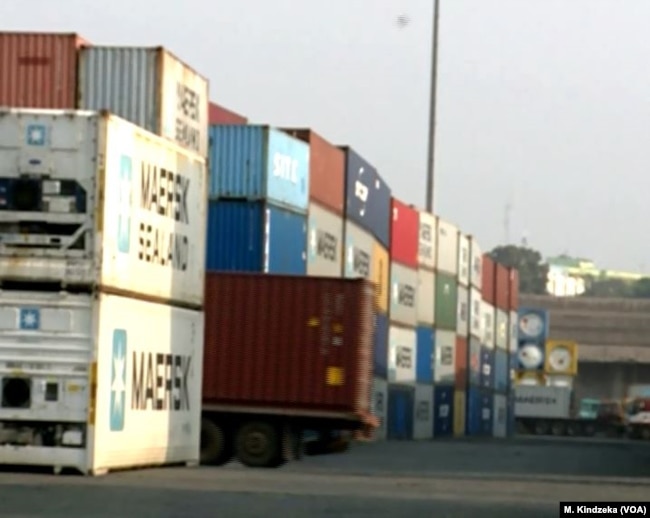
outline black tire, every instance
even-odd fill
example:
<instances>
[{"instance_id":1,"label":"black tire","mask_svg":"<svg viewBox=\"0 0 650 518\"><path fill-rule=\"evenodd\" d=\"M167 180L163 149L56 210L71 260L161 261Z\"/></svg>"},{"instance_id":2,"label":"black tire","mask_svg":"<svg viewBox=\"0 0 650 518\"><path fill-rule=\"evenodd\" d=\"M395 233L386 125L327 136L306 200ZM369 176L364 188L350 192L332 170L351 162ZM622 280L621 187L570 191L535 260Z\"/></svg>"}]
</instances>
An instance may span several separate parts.
<instances>
[{"instance_id":1,"label":"black tire","mask_svg":"<svg viewBox=\"0 0 650 518\"><path fill-rule=\"evenodd\" d=\"M534 431L535 435L548 435L549 431L549 423L545 421L541 420L535 423L534 427Z\"/></svg>"},{"instance_id":2,"label":"black tire","mask_svg":"<svg viewBox=\"0 0 650 518\"><path fill-rule=\"evenodd\" d=\"M650 440L650 426L646 425L647 426L643 426L640 431L640 435L641 439L646 440Z\"/></svg>"},{"instance_id":3,"label":"black tire","mask_svg":"<svg viewBox=\"0 0 650 518\"><path fill-rule=\"evenodd\" d=\"M200 463L203 465L217 466L225 464L232 460L234 453L230 434L220 425L208 419L202 418L201 423L200 456Z\"/></svg>"},{"instance_id":4,"label":"black tire","mask_svg":"<svg viewBox=\"0 0 650 518\"><path fill-rule=\"evenodd\" d=\"M554 436L565 436L567 432L566 429L566 425L564 422L560 421L556 421L551 424L551 434Z\"/></svg>"},{"instance_id":5,"label":"black tire","mask_svg":"<svg viewBox=\"0 0 650 518\"><path fill-rule=\"evenodd\" d=\"M582 428L581 424L574 422L569 422L567 428L567 435L573 437L577 437L582 435Z\"/></svg>"},{"instance_id":6,"label":"black tire","mask_svg":"<svg viewBox=\"0 0 650 518\"><path fill-rule=\"evenodd\" d=\"M281 466L285 461L283 457L281 434L275 425L263 421L251 421L243 424L237 432L235 443L236 456L241 463L249 467L254 467L275 468Z\"/></svg>"},{"instance_id":7,"label":"black tire","mask_svg":"<svg viewBox=\"0 0 650 518\"><path fill-rule=\"evenodd\" d=\"M595 436L596 432L596 425L593 423L586 423L584 426L583 431L584 429L584 435L587 437L591 437Z\"/></svg>"}]
</instances>

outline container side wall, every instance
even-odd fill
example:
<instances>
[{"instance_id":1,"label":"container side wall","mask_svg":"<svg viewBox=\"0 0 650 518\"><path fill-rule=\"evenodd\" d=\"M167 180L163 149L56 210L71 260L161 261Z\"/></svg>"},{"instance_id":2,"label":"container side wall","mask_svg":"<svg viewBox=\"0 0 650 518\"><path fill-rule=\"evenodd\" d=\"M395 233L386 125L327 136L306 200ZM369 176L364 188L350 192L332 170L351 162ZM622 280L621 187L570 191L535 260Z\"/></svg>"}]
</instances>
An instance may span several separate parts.
<instances>
[{"instance_id":1,"label":"container side wall","mask_svg":"<svg viewBox=\"0 0 650 518\"><path fill-rule=\"evenodd\" d=\"M387 439L387 417L388 395L388 385L385 379L374 377L373 382L372 407L372 414L377 417L379 421L379 427L375 430L374 435L375 440L381 441Z\"/></svg>"},{"instance_id":2,"label":"container side wall","mask_svg":"<svg viewBox=\"0 0 650 518\"><path fill-rule=\"evenodd\" d=\"M453 433L454 417L454 386L438 385L433 388L434 396L434 438L450 437Z\"/></svg>"},{"instance_id":3,"label":"container side wall","mask_svg":"<svg viewBox=\"0 0 650 518\"><path fill-rule=\"evenodd\" d=\"M210 125L224 124L227 125L245 125L248 123L248 119L244 116L213 102L209 102L208 109L208 121Z\"/></svg>"},{"instance_id":4,"label":"container side wall","mask_svg":"<svg viewBox=\"0 0 650 518\"><path fill-rule=\"evenodd\" d=\"M424 326L420 326L416 330L417 349L416 354L416 380L418 383L429 384L433 384L433 370L435 361L434 350L434 340L435 334L432 328Z\"/></svg>"},{"instance_id":5,"label":"container side wall","mask_svg":"<svg viewBox=\"0 0 650 518\"><path fill-rule=\"evenodd\" d=\"M471 255L470 238L459 231L458 246L458 272L457 274L458 282L461 286L468 287L471 275Z\"/></svg>"},{"instance_id":6,"label":"container side wall","mask_svg":"<svg viewBox=\"0 0 650 518\"><path fill-rule=\"evenodd\" d=\"M349 278L364 278L368 280L372 280L372 270L374 246L374 240L371 234L349 221L345 221L345 251L343 273L344 277Z\"/></svg>"},{"instance_id":7,"label":"container side wall","mask_svg":"<svg viewBox=\"0 0 650 518\"><path fill-rule=\"evenodd\" d=\"M457 389L464 390L468 382L468 359L469 355L467 338L463 336L457 336L456 339L455 364L455 386Z\"/></svg>"},{"instance_id":8,"label":"container side wall","mask_svg":"<svg viewBox=\"0 0 650 518\"><path fill-rule=\"evenodd\" d=\"M475 238L471 236L470 241L470 282L472 286L480 291L482 288L482 264L483 254L480 246Z\"/></svg>"},{"instance_id":9,"label":"container side wall","mask_svg":"<svg viewBox=\"0 0 650 518\"><path fill-rule=\"evenodd\" d=\"M308 250L307 275L322 276L341 277L343 254L343 221L340 216L313 202L310 205L308 223L309 224L307 250Z\"/></svg>"},{"instance_id":10,"label":"container side wall","mask_svg":"<svg viewBox=\"0 0 650 518\"><path fill-rule=\"evenodd\" d=\"M433 403L434 395L430 385L416 385L414 393L415 398L413 416L413 438L417 440L425 440L433 438Z\"/></svg>"},{"instance_id":11,"label":"container side wall","mask_svg":"<svg viewBox=\"0 0 650 518\"><path fill-rule=\"evenodd\" d=\"M413 434L414 388L411 386L389 384L388 389L388 422L387 431L388 439L395 440L413 440Z\"/></svg>"},{"instance_id":12,"label":"container side wall","mask_svg":"<svg viewBox=\"0 0 650 518\"><path fill-rule=\"evenodd\" d=\"M417 361L416 357L417 341L415 329L411 328L401 327L391 325L389 329L389 354L388 377L389 382L394 383L414 383L416 379L416 367Z\"/></svg>"},{"instance_id":13,"label":"container side wall","mask_svg":"<svg viewBox=\"0 0 650 518\"><path fill-rule=\"evenodd\" d=\"M393 197L391 201L392 207L391 236L390 249L391 261L399 263L410 268L416 269L418 265L419 231L419 212Z\"/></svg>"},{"instance_id":14,"label":"container side wall","mask_svg":"<svg viewBox=\"0 0 650 518\"><path fill-rule=\"evenodd\" d=\"M465 389L460 390L456 389L454 396L454 408L453 412L454 418L454 436L461 437L465 435L466 427L466 394Z\"/></svg>"},{"instance_id":15,"label":"container side wall","mask_svg":"<svg viewBox=\"0 0 650 518\"><path fill-rule=\"evenodd\" d=\"M454 331L450 331L436 330L435 339L435 353L434 382L437 384L448 384L453 386L455 382L455 375L456 335Z\"/></svg>"},{"instance_id":16,"label":"container side wall","mask_svg":"<svg viewBox=\"0 0 650 518\"><path fill-rule=\"evenodd\" d=\"M424 211L419 211L419 233L418 262L419 266L426 268L433 269L436 267L436 263L437 253L436 249L437 223L435 216Z\"/></svg>"},{"instance_id":17,"label":"container side wall","mask_svg":"<svg viewBox=\"0 0 650 518\"><path fill-rule=\"evenodd\" d=\"M459 286L458 285L457 308L457 325L456 329L459 336L467 337L469 333L469 319L470 315L469 306L469 295L467 287Z\"/></svg>"},{"instance_id":18,"label":"container side wall","mask_svg":"<svg viewBox=\"0 0 650 518\"><path fill-rule=\"evenodd\" d=\"M418 278L417 293L417 323L432 326L435 322L435 273L429 270L419 269L417 273Z\"/></svg>"},{"instance_id":19,"label":"container side wall","mask_svg":"<svg viewBox=\"0 0 650 518\"><path fill-rule=\"evenodd\" d=\"M454 225L438 217L437 224L437 253L436 268L438 272L442 272L456 277L458 270L458 228Z\"/></svg>"},{"instance_id":20,"label":"container side wall","mask_svg":"<svg viewBox=\"0 0 650 518\"><path fill-rule=\"evenodd\" d=\"M301 212L307 212L309 201L309 173L310 149L308 144L292 137L277 129L271 128L268 132L268 136L266 184L266 193L269 200L281 206Z\"/></svg>"},{"instance_id":21,"label":"container side wall","mask_svg":"<svg viewBox=\"0 0 650 518\"><path fill-rule=\"evenodd\" d=\"M482 288L481 288L483 300L493 305L494 304L495 282L495 264L488 254L484 254L482 260Z\"/></svg>"},{"instance_id":22,"label":"container side wall","mask_svg":"<svg viewBox=\"0 0 650 518\"><path fill-rule=\"evenodd\" d=\"M415 326L417 322L417 291L418 279L417 270L393 262L391 266L391 271L390 280L391 284L390 295L390 319L394 322L410 326Z\"/></svg>"},{"instance_id":23,"label":"container side wall","mask_svg":"<svg viewBox=\"0 0 650 518\"><path fill-rule=\"evenodd\" d=\"M373 354L374 375L386 379L388 375L388 358L389 354L388 347L389 327L388 316L377 313L375 323L375 328Z\"/></svg>"},{"instance_id":24,"label":"container side wall","mask_svg":"<svg viewBox=\"0 0 650 518\"><path fill-rule=\"evenodd\" d=\"M458 287L455 276L438 272L436 276L435 314L435 320L436 328L441 329L450 330L456 332L457 326L457 307Z\"/></svg>"},{"instance_id":25,"label":"container side wall","mask_svg":"<svg viewBox=\"0 0 650 518\"><path fill-rule=\"evenodd\" d=\"M388 250L377 240L373 238L372 256L371 279L375 286L376 290L375 300L378 311L385 314L389 311L390 285L389 279L390 271L390 260Z\"/></svg>"}]
</instances>

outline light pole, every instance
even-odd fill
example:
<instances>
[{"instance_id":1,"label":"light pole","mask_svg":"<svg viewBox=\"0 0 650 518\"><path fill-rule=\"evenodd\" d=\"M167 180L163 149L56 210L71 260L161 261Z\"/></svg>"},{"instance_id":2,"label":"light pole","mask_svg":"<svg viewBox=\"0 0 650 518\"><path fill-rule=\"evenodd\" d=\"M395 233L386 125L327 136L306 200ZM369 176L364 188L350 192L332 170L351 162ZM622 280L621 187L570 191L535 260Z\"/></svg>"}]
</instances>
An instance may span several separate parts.
<instances>
[{"instance_id":1,"label":"light pole","mask_svg":"<svg viewBox=\"0 0 650 518\"><path fill-rule=\"evenodd\" d=\"M439 23L439 8L440 0L434 0L433 15L432 53L431 74L429 117L428 140L427 174L426 199L426 210L433 214L434 190L435 185L434 178L435 156L436 107L437 81L437 74Z\"/></svg>"}]
</instances>

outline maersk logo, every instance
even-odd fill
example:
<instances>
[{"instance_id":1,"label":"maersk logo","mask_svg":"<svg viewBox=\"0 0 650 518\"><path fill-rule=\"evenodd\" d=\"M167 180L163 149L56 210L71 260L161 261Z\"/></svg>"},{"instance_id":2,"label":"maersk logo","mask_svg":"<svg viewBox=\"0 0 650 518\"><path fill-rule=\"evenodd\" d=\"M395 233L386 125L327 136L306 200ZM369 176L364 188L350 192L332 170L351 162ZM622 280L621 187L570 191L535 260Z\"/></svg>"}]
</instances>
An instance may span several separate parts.
<instances>
[{"instance_id":1,"label":"maersk logo","mask_svg":"<svg viewBox=\"0 0 650 518\"><path fill-rule=\"evenodd\" d=\"M28 146L42 147L45 146L47 138L47 129L45 125L39 124L29 124L26 129L26 142Z\"/></svg>"},{"instance_id":2,"label":"maersk logo","mask_svg":"<svg viewBox=\"0 0 650 518\"><path fill-rule=\"evenodd\" d=\"M110 415L110 431L123 431L125 418L126 378L127 333L125 329L114 329L113 336L111 378Z\"/></svg>"},{"instance_id":3,"label":"maersk logo","mask_svg":"<svg viewBox=\"0 0 650 518\"><path fill-rule=\"evenodd\" d=\"M118 211L117 248L120 253L128 254L130 250L130 232L131 222L130 213L132 205L132 158L123 154L120 159L120 168L118 190Z\"/></svg>"},{"instance_id":4,"label":"maersk logo","mask_svg":"<svg viewBox=\"0 0 650 518\"><path fill-rule=\"evenodd\" d=\"M21 308L19 314L19 330L35 331L40 329L40 310L37 308Z\"/></svg>"}]
</instances>

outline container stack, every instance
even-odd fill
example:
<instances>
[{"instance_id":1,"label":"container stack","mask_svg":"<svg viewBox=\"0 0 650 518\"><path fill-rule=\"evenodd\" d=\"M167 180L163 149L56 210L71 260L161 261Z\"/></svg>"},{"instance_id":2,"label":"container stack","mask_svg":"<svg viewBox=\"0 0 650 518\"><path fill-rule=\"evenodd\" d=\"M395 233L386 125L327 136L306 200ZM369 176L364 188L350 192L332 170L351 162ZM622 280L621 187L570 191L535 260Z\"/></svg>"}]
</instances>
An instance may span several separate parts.
<instances>
[{"instance_id":1,"label":"container stack","mask_svg":"<svg viewBox=\"0 0 650 518\"><path fill-rule=\"evenodd\" d=\"M494 391L495 389L493 408L493 437L506 438L508 421L507 416L508 403L507 398L509 375L508 339L509 335L509 317L510 303L509 299L510 281L510 272L508 268L495 262L494 284L495 290L494 296L495 314L495 345L494 368Z\"/></svg>"},{"instance_id":2,"label":"container stack","mask_svg":"<svg viewBox=\"0 0 650 518\"><path fill-rule=\"evenodd\" d=\"M465 435L465 413L461 395L465 392L468 384L469 348L470 289L471 261L470 238L459 231L458 246L458 270L457 277L458 289L457 312L457 324L455 362L455 387L456 391L455 400L458 404L458 411L454 413L454 435L458 437Z\"/></svg>"},{"instance_id":3,"label":"container stack","mask_svg":"<svg viewBox=\"0 0 650 518\"><path fill-rule=\"evenodd\" d=\"M516 377L517 362L518 324L517 313L519 305L519 271L513 268L509 268L509 292L508 296L509 306L508 357L508 403L507 426L507 436L513 437L516 431L514 407L515 397L514 388Z\"/></svg>"},{"instance_id":4,"label":"container stack","mask_svg":"<svg viewBox=\"0 0 650 518\"><path fill-rule=\"evenodd\" d=\"M548 311L543 309L520 307L517 314L518 322L517 369L515 385L530 385L537 386L546 384L546 377L544 372L545 360L545 344L548 337L549 321Z\"/></svg>"}]
</instances>

